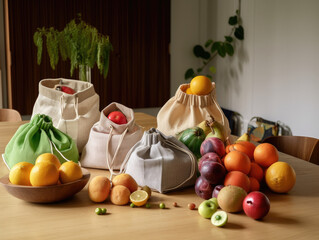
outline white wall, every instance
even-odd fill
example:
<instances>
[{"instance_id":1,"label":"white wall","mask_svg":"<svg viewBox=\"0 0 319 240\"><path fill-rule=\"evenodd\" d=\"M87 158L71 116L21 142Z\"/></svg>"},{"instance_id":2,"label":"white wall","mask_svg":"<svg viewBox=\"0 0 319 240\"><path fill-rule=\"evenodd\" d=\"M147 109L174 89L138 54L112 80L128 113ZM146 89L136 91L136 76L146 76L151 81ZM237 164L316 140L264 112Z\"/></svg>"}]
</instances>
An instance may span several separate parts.
<instances>
[{"instance_id":1,"label":"white wall","mask_svg":"<svg viewBox=\"0 0 319 240\"><path fill-rule=\"evenodd\" d=\"M245 128L251 117L256 115L271 120L279 120L291 127L294 135L304 135L319 138L319 112L318 108L319 98L319 80L318 76L319 60L319 1L313 0L241 0L241 10L245 35L245 41L237 43L234 57L223 59L219 58L215 60L217 72L213 79L216 83L218 100L221 106L239 112L243 116ZM199 66L192 53L192 47L198 43L204 43L206 39L211 38L218 40L223 40L224 35L229 34L230 28L227 22L229 16L233 15L238 5L238 0L172 0L171 59L171 94L174 94L179 84L184 82L184 73L187 68Z\"/></svg>"}]
</instances>

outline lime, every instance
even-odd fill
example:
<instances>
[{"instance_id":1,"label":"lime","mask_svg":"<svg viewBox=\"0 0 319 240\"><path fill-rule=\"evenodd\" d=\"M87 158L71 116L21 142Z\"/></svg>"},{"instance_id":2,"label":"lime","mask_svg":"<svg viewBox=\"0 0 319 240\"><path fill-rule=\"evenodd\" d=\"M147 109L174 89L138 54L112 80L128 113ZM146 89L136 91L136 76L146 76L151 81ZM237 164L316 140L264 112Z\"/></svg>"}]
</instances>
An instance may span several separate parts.
<instances>
[{"instance_id":1,"label":"lime","mask_svg":"<svg viewBox=\"0 0 319 240\"><path fill-rule=\"evenodd\" d=\"M160 203L159 206L161 209L165 209L165 207L166 207L164 203Z\"/></svg>"},{"instance_id":2,"label":"lime","mask_svg":"<svg viewBox=\"0 0 319 240\"><path fill-rule=\"evenodd\" d=\"M101 210L101 214L106 214L107 210L106 208L102 208Z\"/></svg>"},{"instance_id":3,"label":"lime","mask_svg":"<svg viewBox=\"0 0 319 240\"><path fill-rule=\"evenodd\" d=\"M228 216L226 212L224 211L218 211L216 212L212 215L211 220L212 224L219 227L223 226L227 223L228 219Z\"/></svg>"},{"instance_id":4,"label":"lime","mask_svg":"<svg viewBox=\"0 0 319 240\"><path fill-rule=\"evenodd\" d=\"M135 206L134 203L131 203L130 206L132 208L136 207Z\"/></svg>"},{"instance_id":5,"label":"lime","mask_svg":"<svg viewBox=\"0 0 319 240\"><path fill-rule=\"evenodd\" d=\"M97 215L101 215L102 213L102 209L101 208L97 208L96 207L95 212Z\"/></svg>"},{"instance_id":6,"label":"lime","mask_svg":"<svg viewBox=\"0 0 319 240\"><path fill-rule=\"evenodd\" d=\"M145 205L149 197L148 193L146 191L142 190L137 190L133 192L130 196L130 201L136 206L141 206Z\"/></svg>"},{"instance_id":7,"label":"lime","mask_svg":"<svg viewBox=\"0 0 319 240\"><path fill-rule=\"evenodd\" d=\"M147 208L151 208L151 207L150 203L146 203L145 207Z\"/></svg>"}]
</instances>

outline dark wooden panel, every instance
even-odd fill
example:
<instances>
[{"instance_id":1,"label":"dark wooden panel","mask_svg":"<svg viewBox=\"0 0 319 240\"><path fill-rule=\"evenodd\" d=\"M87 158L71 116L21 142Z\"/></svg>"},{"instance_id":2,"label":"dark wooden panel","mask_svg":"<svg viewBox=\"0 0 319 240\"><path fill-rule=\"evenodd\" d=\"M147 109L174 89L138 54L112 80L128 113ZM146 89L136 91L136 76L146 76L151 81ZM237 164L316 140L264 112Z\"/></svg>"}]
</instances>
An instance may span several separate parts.
<instances>
[{"instance_id":1,"label":"dark wooden panel","mask_svg":"<svg viewBox=\"0 0 319 240\"><path fill-rule=\"evenodd\" d=\"M160 107L169 99L170 89L170 59L168 51L170 39L170 0L82 0L9 0L10 43L12 58L12 85L13 107L23 114L30 114L38 93L38 82L42 79L52 77L61 77L79 79L77 70L71 78L70 73L70 63L60 61L55 71L50 68L48 54L44 51L41 65L36 64L36 48L33 42L33 35L38 27L53 27L62 30L67 23L81 13L83 20L94 26L103 34L108 34L115 50L111 53L109 73L107 79L102 78L96 66L92 71L92 82L101 98L101 109L111 102L116 101L133 108L146 107Z\"/></svg>"}]
</instances>

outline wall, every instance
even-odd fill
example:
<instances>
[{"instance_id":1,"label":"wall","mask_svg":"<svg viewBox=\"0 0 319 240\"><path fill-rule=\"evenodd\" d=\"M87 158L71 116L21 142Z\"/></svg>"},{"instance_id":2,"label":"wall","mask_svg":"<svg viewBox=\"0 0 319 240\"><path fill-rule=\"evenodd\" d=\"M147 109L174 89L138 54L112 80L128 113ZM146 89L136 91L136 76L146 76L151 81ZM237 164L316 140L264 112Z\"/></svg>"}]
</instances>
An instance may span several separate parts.
<instances>
[{"instance_id":1,"label":"wall","mask_svg":"<svg viewBox=\"0 0 319 240\"><path fill-rule=\"evenodd\" d=\"M279 1L273 0L241 0L241 10L245 34L245 40L237 44L234 58L217 59L216 64L217 72L213 79L216 83L217 89L217 98L221 106L239 112L243 117L243 125L245 129L250 118L257 115L270 120L279 120L290 126L294 135L300 135L311 136L319 138L319 128L318 124L319 114L318 108L319 96L318 92L319 82L316 69L319 61L319 29L316 25L319 21L319 1L313 0L283 0ZM204 0L190 1L172 0L171 71L171 87L173 94L180 83L184 82L183 74L187 68L198 66L192 54L192 47L198 43L204 43L206 39L211 38L217 40L222 40L224 35L229 34L230 28L227 22L229 16L233 15L238 5L238 0Z\"/></svg>"}]
</instances>

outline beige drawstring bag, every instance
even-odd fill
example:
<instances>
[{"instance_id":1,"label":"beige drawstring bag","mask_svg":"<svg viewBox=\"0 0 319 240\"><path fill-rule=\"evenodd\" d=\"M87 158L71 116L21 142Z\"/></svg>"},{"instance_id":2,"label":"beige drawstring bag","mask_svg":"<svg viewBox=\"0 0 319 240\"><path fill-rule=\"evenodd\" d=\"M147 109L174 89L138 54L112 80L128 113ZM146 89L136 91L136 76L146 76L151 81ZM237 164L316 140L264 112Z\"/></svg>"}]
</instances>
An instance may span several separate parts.
<instances>
[{"instance_id":1,"label":"beige drawstring bag","mask_svg":"<svg viewBox=\"0 0 319 240\"><path fill-rule=\"evenodd\" d=\"M112 170L119 170L126 155L129 151L141 138L143 134L142 130L135 122L134 113L132 109L118 103L113 102L101 111L100 119L91 129L89 139L83 150L80 162L83 167L87 167L103 169L109 169L111 176L115 174ZM107 118L108 114L114 111L120 110L127 118L127 124L118 125Z\"/></svg>"},{"instance_id":2,"label":"beige drawstring bag","mask_svg":"<svg viewBox=\"0 0 319 240\"><path fill-rule=\"evenodd\" d=\"M157 116L157 125L159 130L165 134L175 136L179 133L188 128L194 127L201 122L205 120L210 116L213 116L215 120L221 123L224 127L227 132L227 136L230 136L230 130L228 120L216 100L215 83L212 83L214 89L207 95L202 95L204 96L186 94L185 92L189 85L190 84L182 84L177 90L175 96L168 100L165 104L160 110Z\"/></svg>"},{"instance_id":3,"label":"beige drawstring bag","mask_svg":"<svg viewBox=\"0 0 319 240\"><path fill-rule=\"evenodd\" d=\"M64 79L61 78L57 79L44 79L39 82L39 94L33 108L32 117L37 114L44 114L50 116L55 127L68 135L76 142L79 152L81 152L85 144L87 143L90 130L94 123L96 123L99 119L100 114L99 107L99 95L95 92L93 84L86 82L76 80ZM67 94L54 88L58 85L67 86L75 90L75 94Z\"/></svg>"},{"instance_id":4,"label":"beige drawstring bag","mask_svg":"<svg viewBox=\"0 0 319 240\"><path fill-rule=\"evenodd\" d=\"M132 149L128 152L120 172L124 171L132 176L140 186L148 186L152 189L161 193L163 193L195 185L197 168L197 162L196 158L190 150L181 142L174 137L170 136L166 136L156 129L153 128L144 132L142 139L132 147Z\"/></svg>"}]
</instances>

